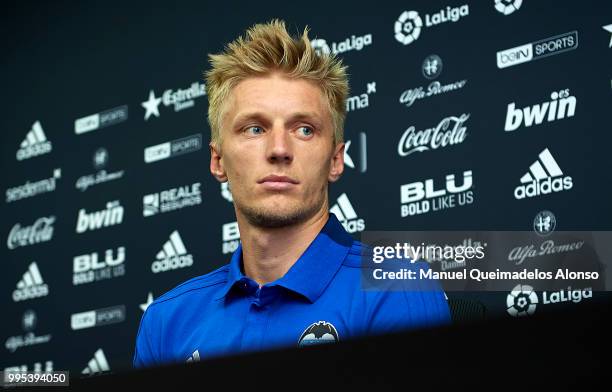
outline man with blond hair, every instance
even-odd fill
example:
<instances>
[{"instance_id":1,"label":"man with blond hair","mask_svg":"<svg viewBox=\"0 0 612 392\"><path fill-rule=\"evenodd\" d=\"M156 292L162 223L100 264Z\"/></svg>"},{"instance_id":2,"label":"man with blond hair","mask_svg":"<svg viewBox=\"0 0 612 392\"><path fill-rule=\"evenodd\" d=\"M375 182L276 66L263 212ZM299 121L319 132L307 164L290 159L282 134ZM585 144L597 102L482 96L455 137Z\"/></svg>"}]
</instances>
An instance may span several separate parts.
<instances>
[{"instance_id":1,"label":"man with blond hair","mask_svg":"<svg viewBox=\"0 0 612 392\"><path fill-rule=\"evenodd\" d=\"M136 368L174 362L191 362L218 356L291 346L303 346L447 323L451 317L442 290L392 291L368 291L361 287L361 255L364 245L352 239L335 216L329 213L328 184L340 178L344 165L343 131L348 84L346 68L334 55L318 55L310 44L307 26L300 37L291 37L280 19L248 28L246 34L228 45L222 54L210 55L211 69L205 74L209 103L208 118L212 135L210 145L210 172L221 182L228 182L231 188L241 241L228 264L208 274L191 279L161 296L148 307L140 322L134 358Z\"/></svg>"}]
</instances>

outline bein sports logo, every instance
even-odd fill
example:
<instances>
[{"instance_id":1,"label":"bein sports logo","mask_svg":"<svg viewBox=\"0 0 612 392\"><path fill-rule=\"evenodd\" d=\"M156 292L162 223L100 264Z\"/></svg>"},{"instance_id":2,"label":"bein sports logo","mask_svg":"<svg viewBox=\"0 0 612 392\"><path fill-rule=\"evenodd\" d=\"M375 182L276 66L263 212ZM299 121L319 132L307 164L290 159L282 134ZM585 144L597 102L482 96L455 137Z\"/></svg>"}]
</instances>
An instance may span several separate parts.
<instances>
[{"instance_id":1,"label":"bein sports logo","mask_svg":"<svg viewBox=\"0 0 612 392\"><path fill-rule=\"evenodd\" d=\"M542 124L545 118L547 122L573 117L575 114L577 100L575 96L571 95L569 89L565 89L558 91L553 91L550 96L552 101L517 109L514 102L510 103L507 108L507 112L504 130L509 132L514 131L522 125L529 127Z\"/></svg>"},{"instance_id":2,"label":"bein sports logo","mask_svg":"<svg viewBox=\"0 0 612 392\"><path fill-rule=\"evenodd\" d=\"M496 56L497 62L497 67L501 69L544 58L554 55L560 54L577 49L578 45L578 35L577 30L550 37L497 52Z\"/></svg>"}]
</instances>

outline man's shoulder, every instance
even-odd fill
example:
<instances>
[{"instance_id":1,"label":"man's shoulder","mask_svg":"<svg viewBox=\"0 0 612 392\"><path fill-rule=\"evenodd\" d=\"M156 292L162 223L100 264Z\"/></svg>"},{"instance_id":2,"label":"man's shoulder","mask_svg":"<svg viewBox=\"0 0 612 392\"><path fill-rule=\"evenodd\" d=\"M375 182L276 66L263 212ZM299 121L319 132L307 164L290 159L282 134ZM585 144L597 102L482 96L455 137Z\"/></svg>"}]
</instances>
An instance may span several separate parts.
<instances>
[{"instance_id":1,"label":"man's shoulder","mask_svg":"<svg viewBox=\"0 0 612 392\"><path fill-rule=\"evenodd\" d=\"M371 246L367 244L361 242L357 240L353 240L353 242L342 265L343 267L354 268L363 268L362 258L367 255L371 252Z\"/></svg>"},{"instance_id":2,"label":"man's shoulder","mask_svg":"<svg viewBox=\"0 0 612 392\"><path fill-rule=\"evenodd\" d=\"M229 264L227 264L207 274L192 278L180 284L163 294L152 302L150 306L177 305L181 302L190 300L195 295L201 296L210 293L214 293L221 286L227 282L227 277L229 268Z\"/></svg>"},{"instance_id":3,"label":"man's shoulder","mask_svg":"<svg viewBox=\"0 0 612 392\"><path fill-rule=\"evenodd\" d=\"M372 262L374 253L374 248L372 245L355 240L354 240L342 265L343 267L354 268L366 268L370 269L375 268L380 268L380 265ZM409 260L403 260L393 259L396 264L402 267L411 268L428 269L429 267L428 263L422 260L416 262L412 262Z\"/></svg>"}]
</instances>

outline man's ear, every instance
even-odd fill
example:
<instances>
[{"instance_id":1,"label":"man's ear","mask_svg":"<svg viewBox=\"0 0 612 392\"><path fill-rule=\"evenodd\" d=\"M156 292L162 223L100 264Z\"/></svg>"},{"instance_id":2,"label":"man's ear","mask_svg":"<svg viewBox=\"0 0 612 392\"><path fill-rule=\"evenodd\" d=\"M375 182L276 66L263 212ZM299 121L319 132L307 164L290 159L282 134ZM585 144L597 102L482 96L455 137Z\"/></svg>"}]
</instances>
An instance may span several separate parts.
<instances>
[{"instance_id":1,"label":"man's ear","mask_svg":"<svg viewBox=\"0 0 612 392\"><path fill-rule=\"evenodd\" d=\"M216 144L211 141L209 144L211 157L210 164L210 171L213 176L220 182L226 182L228 179L222 163L221 160L220 148Z\"/></svg>"},{"instance_id":2,"label":"man's ear","mask_svg":"<svg viewBox=\"0 0 612 392\"><path fill-rule=\"evenodd\" d=\"M345 143L343 142L337 144L334 149L334 153L332 157L330 172L328 178L329 182L334 182L338 180L342 174L344 169L344 157Z\"/></svg>"}]
</instances>

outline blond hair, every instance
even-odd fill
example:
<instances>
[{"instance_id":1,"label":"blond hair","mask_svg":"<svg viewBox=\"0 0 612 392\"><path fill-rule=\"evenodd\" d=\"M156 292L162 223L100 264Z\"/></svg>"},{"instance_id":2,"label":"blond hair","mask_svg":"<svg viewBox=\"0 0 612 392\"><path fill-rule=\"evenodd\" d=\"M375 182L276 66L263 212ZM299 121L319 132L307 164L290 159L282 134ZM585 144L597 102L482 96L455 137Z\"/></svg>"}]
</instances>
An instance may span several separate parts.
<instances>
[{"instance_id":1,"label":"blond hair","mask_svg":"<svg viewBox=\"0 0 612 392\"><path fill-rule=\"evenodd\" d=\"M321 89L328 102L334 130L334 145L343 141L343 130L346 113L346 101L349 91L347 68L335 55L318 54L312 46L308 36L309 29L307 25L300 38L293 38L288 33L283 20L274 19L264 24L255 24L246 31L246 36L238 38L227 45L224 52L219 54L209 54L211 69L205 72L206 88L209 102L208 119L211 130L211 141L220 147L221 139L221 124L223 105L227 100L232 88L239 82L247 77L265 75L274 71L280 71L290 77L314 81Z\"/></svg>"}]
</instances>

